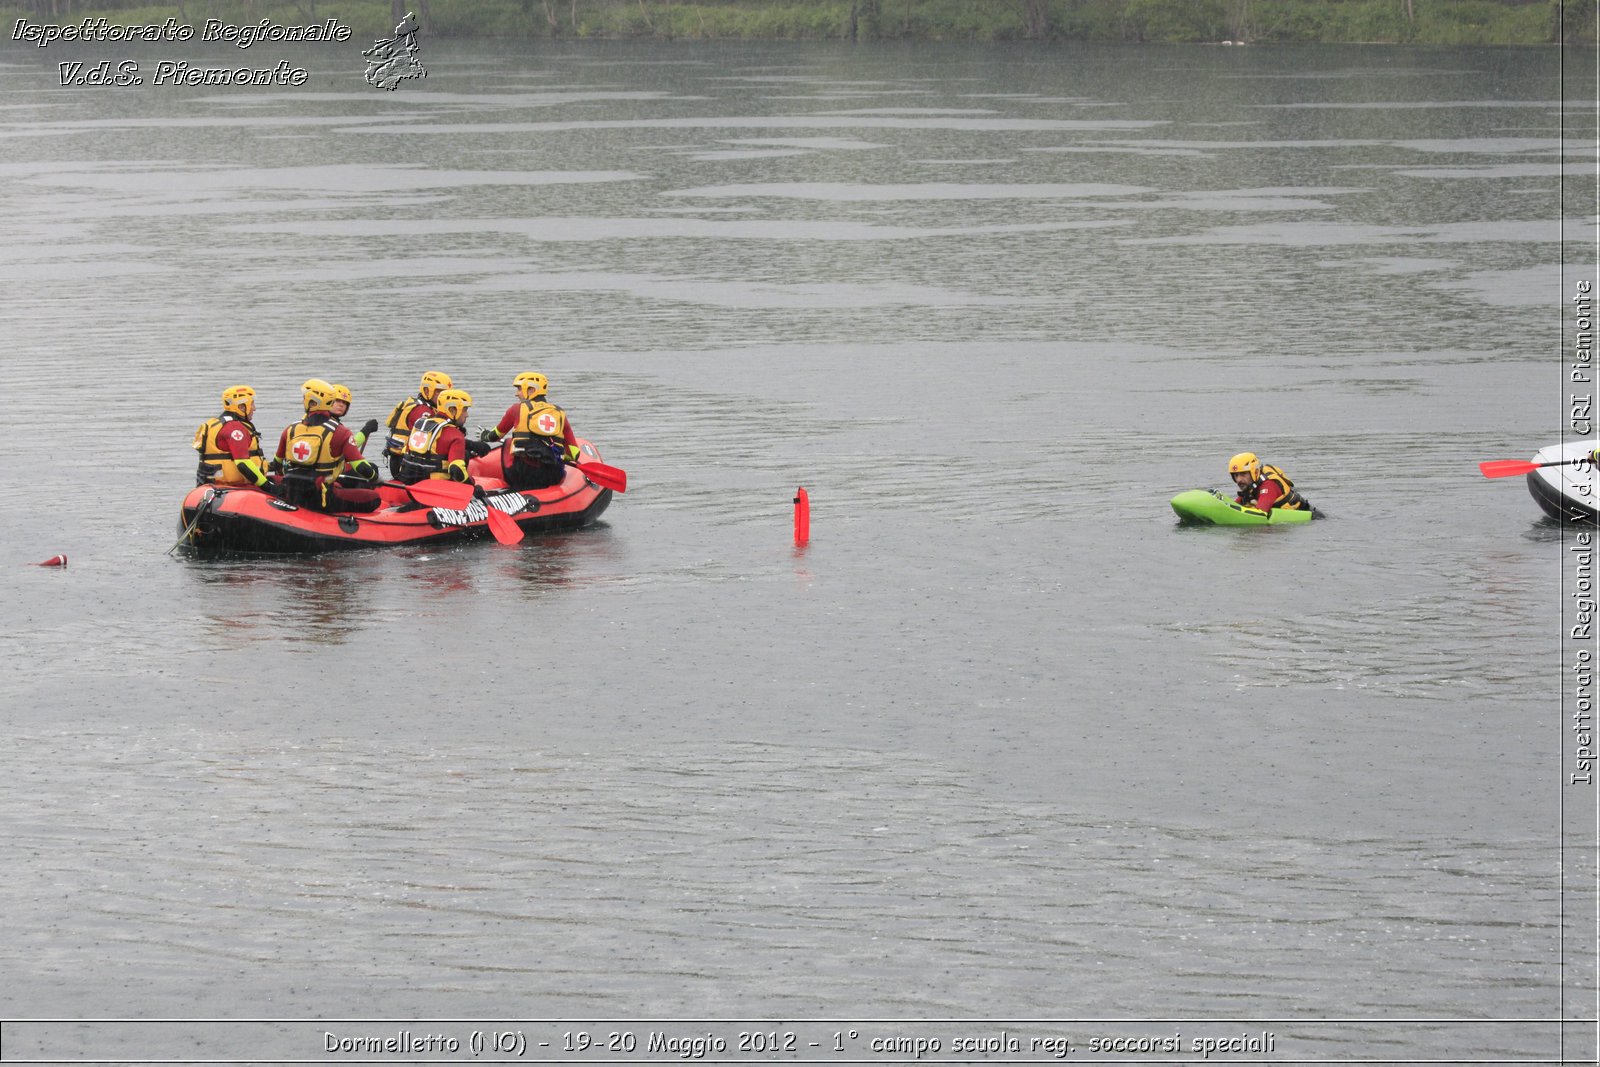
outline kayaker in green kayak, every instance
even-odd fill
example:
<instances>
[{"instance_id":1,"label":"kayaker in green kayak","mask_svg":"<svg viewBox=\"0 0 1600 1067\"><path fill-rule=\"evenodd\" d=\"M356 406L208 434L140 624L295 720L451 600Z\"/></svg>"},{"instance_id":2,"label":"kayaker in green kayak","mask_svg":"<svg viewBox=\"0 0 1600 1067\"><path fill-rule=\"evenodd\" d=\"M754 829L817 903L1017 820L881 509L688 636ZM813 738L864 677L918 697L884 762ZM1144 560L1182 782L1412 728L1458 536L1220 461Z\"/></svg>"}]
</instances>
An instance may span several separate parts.
<instances>
[{"instance_id":1,"label":"kayaker in green kayak","mask_svg":"<svg viewBox=\"0 0 1600 1067\"><path fill-rule=\"evenodd\" d=\"M1293 484L1282 470L1272 465L1263 464L1253 452L1244 452L1231 457L1228 466L1229 474L1240 491L1234 500L1239 504L1256 508L1269 515L1274 508L1285 510L1311 510L1311 504L1295 490Z\"/></svg>"}]
</instances>

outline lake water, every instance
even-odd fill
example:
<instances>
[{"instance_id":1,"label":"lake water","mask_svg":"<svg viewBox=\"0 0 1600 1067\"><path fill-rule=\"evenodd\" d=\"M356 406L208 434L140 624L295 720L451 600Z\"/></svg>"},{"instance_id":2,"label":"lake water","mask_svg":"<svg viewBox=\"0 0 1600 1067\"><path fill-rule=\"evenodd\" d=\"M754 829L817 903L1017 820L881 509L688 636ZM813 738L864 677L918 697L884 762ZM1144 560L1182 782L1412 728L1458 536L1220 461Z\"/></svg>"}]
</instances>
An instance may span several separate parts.
<instances>
[{"instance_id":1,"label":"lake water","mask_svg":"<svg viewBox=\"0 0 1600 1067\"><path fill-rule=\"evenodd\" d=\"M1246 1061L1592 1059L1595 1053L1595 786L1572 783L1577 533L1543 519L1519 478L1488 481L1475 466L1570 438L1571 299L1594 273L1594 53L1506 50L457 43L422 38L427 77L383 93L362 83L361 41L299 48L5 44L0 52L0 323L13 419L2 426L8 621L4 630L0 1017L118 1022L7 1024L11 1056L317 1058L324 1034L393 1033L404 1020L503 1020L544 1041L578 1027L732 1034L732 1019L813 1028L804 1055L897 1058L833 1034L958 1037L996 1032L1070 1037L1075 1060L1140 1058L1094 1038L1198 1037L1272 1033ZM473 424L492 423L529 369L630 482L596 528L519 545L216 562L168 554L195 460L190 437L228 384L253 384L268 438L298 414L298 383L315 374L354 389L353 423L382 416L436 367L475 395ZM1183 529L1166 503L1178 490L1226 485L1226 458L1247 448L1282 466L1330 519L1297 529ZM59 61L271 64L285 55L311 73L300 88L62 87ZM792 544L790 499L802 484L812 499L812 542ZM263 1030L157 1020L284 1020Z\"/></svg>"}]
</instances>

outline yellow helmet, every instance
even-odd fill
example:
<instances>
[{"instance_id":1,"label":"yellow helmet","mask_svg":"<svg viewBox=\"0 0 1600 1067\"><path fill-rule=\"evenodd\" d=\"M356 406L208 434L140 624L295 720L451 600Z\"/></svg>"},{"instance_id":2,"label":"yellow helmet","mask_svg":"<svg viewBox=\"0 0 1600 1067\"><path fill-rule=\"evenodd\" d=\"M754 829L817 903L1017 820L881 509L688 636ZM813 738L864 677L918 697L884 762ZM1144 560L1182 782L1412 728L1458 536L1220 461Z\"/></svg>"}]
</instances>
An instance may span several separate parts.
<instances>
[{"instance_id":1,"label":"yellow helmet","mask_svg":"<svg viewBox=\"0 0 1600 1067\"><path fill-rule=\"evenodd\" d=\"M433 403L434 409L459 425L465 421L472 399L465 390L450 388L439 392Z\"/></svg>"},{"instance_id":2,"label":"yellow helmet","mask_svg":"<svg viewBox=\"0 0 1600 1067\"><path fill-rule=\"evenodd\" d=\"M548 388L548 380L544 375L532 372L525 372L518 375L513 381L520 398L530 400L545 394Z\"/></svg>"},{"instance_id":3,"label":"yellow helmet","mask_svg":"<svg viewBox=\"0 0 1600 1067\"><path fill-rule=\"evenodd\" d=\"M312 378L302 384L303 399L306 413L331 412L331 405L335 397L334 387L324 380Z\"/></svg>"},{"instance_id":4,"label":"yellow helmet","mask_svg":"<svg viewBox=\"0 0 1600 1067\"><path fill-rule=\"evenodd\" d=\"M255 408L255 392L252 387L245 385L237 385L225 389L221 394L224 411L238 416L244 419L249 419Z\"/></svg>"},{"instance_id":5,"label":"yellow helmet","mask_svg":"<svg viewBox=\"0 0 1600 1067\"><path fill-rule=\"evenodd\" d=\"M349 388L342 384L332 384L331 389L335 400L342 401L347 407L353 402L353 396Z\"/></svg>"},{"instance_id":6,"label":"yellow helmet","mask_svg":"<svg viewBox=\"0 0 1600 1067\"><path fill-rule=\"evenodd\" d=\"M1248 472L1253 480L1259 480L1261 469L1261 464L1256 454L1249 452L1244 452L1236 455L1231 458L1228 465L1228 473L1232 475L1243 472Z\"/></svg>"},{"instance_id":7,"label":"yellow helmet","mask_svg":"<svg viewBox=\"0 0 1600 1067\"><path fill-rule=\"evenodd\" d=\"M453 382L449 375L438 371L428 371L422 375L419 393L422 399L431 405L438 398L440 390L452 388Z\"/></svg>"}]
</instances>

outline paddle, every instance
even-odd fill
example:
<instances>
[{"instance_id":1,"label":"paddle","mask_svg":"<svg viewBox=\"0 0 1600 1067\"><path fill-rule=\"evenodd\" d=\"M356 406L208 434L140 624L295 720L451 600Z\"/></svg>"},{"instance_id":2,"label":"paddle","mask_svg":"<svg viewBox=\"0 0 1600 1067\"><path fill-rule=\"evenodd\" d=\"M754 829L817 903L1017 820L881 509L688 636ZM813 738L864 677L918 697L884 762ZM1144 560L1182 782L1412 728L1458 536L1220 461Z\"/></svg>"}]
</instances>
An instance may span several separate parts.
<instances>
[{"instance_id":1,"label":"paddle","mask_svg":"<svg viewBox=\"0 0 1600 1067\"><path fill-rule=\"evenodd\" d=\"M520 526L509 514L487 504L487 526L496 540L503 545L515 545L523 539L525 533Z\"/></svg>"},{"instance_id":2,"label":"paddle","mask_svg":"<svg viewBox=\"0 0 1600 1067\"><path fill-rule=\"evenodd\" d=\"M463 508L474 498L473 488L469 483L447 481L442 479L429 479L413 484L401 484L396 487L406 490L418 503L430 506L457 509Z\"/></svg>"},{"instance_id":3,"label":"paddle","mask_svg":"<svg viewBox=\"0 0 1600 1067\"><path fill-rule=\"evenodd\" d=\"M627 475L623 469L597 462L587 462L577 464L586 477L596 485L622 493L626 491Z\"/></svg>"},{"instance_id":4,"label":"paddle","mask_svg":"<svg viewBox=\"0 0 1600 1067\"><path fill-rule=\"evenodd\" d=\"M1589 463L1588 457L1579 457L1575 459L1541 462L1508 459L1483 461L1479 465L1480 471L1487 478L1499 478L1525 474L1541 468L1570 465L1576 467Z\"/></svg>"},{"instance_id":5,"label":"paddle","mask_svg":"<svg viewBox=\"0 0 1600 1067\"><path fill-rule=\"evenodd\" d=\"M411 485L396 483L385 483L378 488L386 503L405 503L405 493L422 505L459 510L465 508L474 497L473 488L470 484L431 479ZM486 504L487 524L492 535L502 544L513 545L523 540L524 531L510 515Z\"/></svg>"}]
</instances>

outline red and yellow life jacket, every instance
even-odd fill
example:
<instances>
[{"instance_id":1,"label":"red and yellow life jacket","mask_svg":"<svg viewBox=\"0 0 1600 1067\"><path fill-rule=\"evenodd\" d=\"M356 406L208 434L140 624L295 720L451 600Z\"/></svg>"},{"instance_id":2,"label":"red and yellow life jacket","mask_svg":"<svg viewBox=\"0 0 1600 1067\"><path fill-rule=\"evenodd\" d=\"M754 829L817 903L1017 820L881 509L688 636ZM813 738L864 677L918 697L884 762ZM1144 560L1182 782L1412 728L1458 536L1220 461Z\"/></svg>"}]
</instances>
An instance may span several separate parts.
<instances>
[{"instance_id":1,"label":"red and yellow life jacket","mask_svg":"<svg viewBox=\"0 0 1600 1067\"><path fill-rule=\"evenodd\" d=\"M1254 504L1259 495L1262 485L1269 480L1275 483L1280 487L1280 495L1273 504L1274 508L1288 510L1302 510L1308 505L1303 497L1294 489L1293 484L1285 474L1278 467L1263 464L1259 477L1246 494L1242 494L1238 501L1242 504Z\"/></svg>"},{"instance_id":2,"label":"red and yellow life jacket","mask_svg":"<svg viewBox=\"0 0 1600 1067\"><path fill-rule=\"evenodd\" d=\"M309 473L331 482L341 472L344 462L342 457L334 452L332 442L337 423L301 421L288 428L283 460L286 475L298 474L302 477Z\"/></svg>"},{"instance_id":3,"label":"red and yellow life jacket","mask_svg":"<svg viewBox=\"0 0 1600 1067\"><path fill-rule=\"evenodd\" d=\"M206 421L196 431L193 446L200 454L196 484L241 485L253 485L256 481L240 470L231 453L222 446L219 439L221 431L231 422L239 422L249 431L251 440L248 458L255 461L258 469L265 469L265 464L258 433L252 423L231 413L225 413Z\"/></svg>"},{"instance_id":4,"label":"red and yellow life jacket","mask_svg":"<svg viewBox=\"0 0 1600 1067\"><path fill-rule=\"evenodd\" d=\"M552 446L563 451L566 425L566 416L562 409L542 399L522 400L516 423L510 435L514 450L525 451L531 446L540 445Z\"/></svg>"},{"instance_id":5,"label":"red and yellow life jacket","mask_svg":"<svg viewBox=\"0 0 1600 1067\"><path fill-rule=\"evenodd\" d=\"M444 454L439 450L439 439L445 429L453 425L451 420L435 413L420 418L406 439L402 463L402 478L413 481L425 478L446 478Z\"/></svg>"},{"instance_id":6,"label":"red and yellow life jacket","mask_svg":"<svg viewBox=\"0 0 1600 1067\"><path fill-rule=\"evenodd\" d=\"M386 423L388 432L384 448L385 455L402 456L407 452L407 439L410 432L409 422L412 411L420 404L426 404L419 396L411 396L400 402L391 413Z\"/></svg>"}]
</instances>

